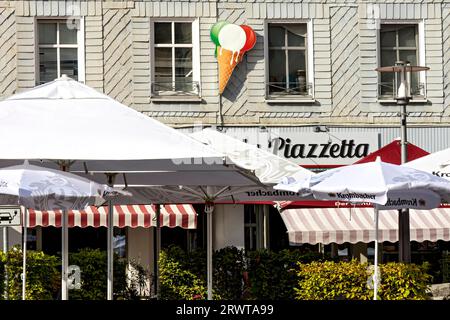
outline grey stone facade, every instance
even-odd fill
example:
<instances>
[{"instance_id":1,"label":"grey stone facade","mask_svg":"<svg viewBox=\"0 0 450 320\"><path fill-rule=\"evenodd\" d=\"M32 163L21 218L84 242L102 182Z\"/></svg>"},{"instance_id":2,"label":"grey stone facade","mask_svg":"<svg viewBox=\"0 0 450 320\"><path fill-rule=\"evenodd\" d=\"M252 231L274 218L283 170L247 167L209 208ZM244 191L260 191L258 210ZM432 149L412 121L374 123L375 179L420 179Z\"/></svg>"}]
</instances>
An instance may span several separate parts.
<instances>
[{"instance_id":1,"label":"grey stone facade","mask_svg":"<svg viewBox=\"0 0 450 320\"><path fill-rule=\"evenodd\" d=\"M146 1L142 0L114 1L87 0L81 1L0 1L0 99L36 84L36 50L35 39L36 19L46 17L84 17L85 35L85 83L134 108L173 126L186 126L198 123L217 124L219 117L218 70L209 33L211 26L218 20L250 25L257 34L257 43L235 70L223 96L223 118L225 125L309 125L313 124L348 125L398 125L398 108L394 103L381 104L378 100L377 88L378 74L374 70L378 65L378 32L373 19L423 22L425 63L430 69L426 75L426 101L409 105L409 122L416 125L442 125L450 123L450 48L450 0L396 0L376 1L376 6L370 1L342 0L296 0ZM153 101L151 95L151 20L177 17L199 19L201 101ZM283 20L311 22L313 43L314 87L314 101L283 103L269 103L266 98L265 30L267 21Z\"/></svg>"}]
</instances>

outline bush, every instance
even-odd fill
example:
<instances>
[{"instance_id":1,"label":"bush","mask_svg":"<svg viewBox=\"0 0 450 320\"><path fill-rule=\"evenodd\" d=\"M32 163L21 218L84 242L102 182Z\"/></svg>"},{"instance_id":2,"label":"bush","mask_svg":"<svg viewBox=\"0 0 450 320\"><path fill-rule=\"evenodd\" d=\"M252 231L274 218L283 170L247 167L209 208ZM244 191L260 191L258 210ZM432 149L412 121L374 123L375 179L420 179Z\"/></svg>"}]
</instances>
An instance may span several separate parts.
<instances>
[{"instance_id":1,"label":"bush","mask_svg":"<svg viewBox=\"0 0 450 320\"><path fill-rule=\"evenodd\" d=\"M205 281L201 279L188 268L189 265L187 256L180 248L172 247L161 252L159 261L160 271L160 293L162 299L177 300L182 300L207 299L207 290Z\"/></svg>"},{"instance_id":2,"label":"bush","mask_svg":"<svg viewBox=\"0 0 450 320\"><path fill-rule=\"evenodd\" d=\"M307 300L337 300L341 299L354 300L364 300L373 299L373 289L368 288L368 279L370 275L368 272L367 264L361 264L355 260L348 262L334 262L330 261L320 262L314 262L307 264L299 263L297 274L299 278L297 288L294 289L296 294L296 299ZM381 281L378 293L380 299L392 300L407 299L427 299L427 285L430 283L431 277L425 273L424 268L411 264L389 263L384 265L380 265L380 275Z\"/></svg>"},{"instance_id":3,"label":"bush","mask_svg":"<svg viewBox=\"0 0 450 320\"><path fill-rule=\"evenodd\" d=\"M420 266L413 264L392 263L388 263L380 266L381 280L380 288L378 292L380 299L389 300L424 300L429 298L430 294L427 287L431 284L432 277L426 273L427 265Z\"/></svg>"},{"instance_id":4,"label":"bush","mask_svg":"<svg viewBox=\"0 0 450 320\"><path fill-rule=\"evenodd\" d=\"M57 257L44 254L43 252L33 251L27 251L26 288L26 300L49 300L54 299L58 296L60 285L60 281L59 262ZM2 258L6 265L6 270L9 276L8 287L9 300L18 300L22 299L22 280L21 275L23 271L23 257L21 249L14 247Z\"/></svg>"},{"instance_id":5,"label":"bush","mask_svg":"<svg viewBox=\"0 0 450 320\"><path fill-rule=\"evenodd\" d=\"M215 252L213 257L214 265L213 288L220 295L222 299L232 300L241 299L243 292L243 288L244 284L243 279L243 273L245 270L245 261L244 250L235 248L237 247L227 247Z\"/></svg>"},{"instance_id":6,"label":"bush","mask_svg":"<svg viewBox=\"0 0 450 320\"><path fill-rule=\"evenodd\" d=\"M303 253L297 250L290 250L286 249L279 252L275 252L267 250L260 250L249 253L248 270L249 283L247 284L249 292L250 298L256 299L285 300L293 300L295 295L294 288L297 284L298 278L295 270L298 262L309 262L315 260L321 260L325 259L321 253Z\"/></svg>"},{"instance_id":7,"label":"bush","mask_svg":"<svg viewBox=\"0 0 450 320\"><path fill-rule=\"evenodd\" d=\"M0 300L3 300L4 298L4 294L5 286L4 288L5 282L5 273L6 255L2 252L0 252Z\"/></svg>"},{"instance_id":8,"label":"bush","mask_svg":"<svg viewBox=\"0 0 450 320\"><path fill-rule=\"evenodd\" d=\"M70 254L69 259L70 264L79 266L81 271L81 289L77 289L71 290L69 295L71 300L104 300L107 296L107 253L98 249L90 249L86 248ZM127 288L126 277L126 261L121 260L115 254L114 259L114 270L113 268L114 280L113 285L114 289L114 293L120 295L125 293Z\"/></svg>"}]
</instances>

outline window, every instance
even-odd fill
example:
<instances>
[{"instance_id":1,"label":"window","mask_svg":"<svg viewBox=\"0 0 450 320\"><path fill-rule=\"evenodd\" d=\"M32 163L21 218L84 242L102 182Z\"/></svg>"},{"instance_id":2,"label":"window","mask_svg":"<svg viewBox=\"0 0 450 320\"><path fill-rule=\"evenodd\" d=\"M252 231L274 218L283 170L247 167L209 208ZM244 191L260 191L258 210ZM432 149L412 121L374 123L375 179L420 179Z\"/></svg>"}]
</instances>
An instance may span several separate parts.
<instances>
[{"instance_id":1,"label":"window","mask_svg":"<svg viewBox=\"0 0 450 320\"><path fill-rule=\"evenodd\" d=\"M154 32L153 43L153 73L152 94L155 96L162 95L167 95L171 96L176 95L199 95L199 90L198 73L195 68L198 63L196 57L198 48L195 46L197 35L195 23L183 21L177 22L172 21L170 22L154 22L153 27Z\"/></svg>"},{"instance_id":2,"label":"window","mask_svg":"<svg viewBox=\"0 0 450 320\"><path fill-rule=\"evenodd\" d=\"M309 41L307 35L307 23L268 23L268 42L267 46L268 62L268 76L266 90L268 97L273 98L290 96L295 97L299 97L312 96L312 85L308 68L309 63L308 58L308 51Z\"/></svg>"},{"instance_id":3,"label":"window","mask_svg":"<svg viewBox=\"0 0 450 320\"><path fill-rule=\"evenodd\" d=\"M268 233L264 226L264 217L265 207L268 209L265 205L244 205L244 242L245 250L251 250L249 251L260 249L268 246ZM268 223L268 218L265 222Z\"/></svg>"},{"instance_id":4,"label":"window","mask_svg":"<svg viewBox=\"0 0 450 320\"><path fill-rule=\"evenodd\" d=\"M64 74L73 79L80 81L84 81L84 63L83 59L84 52L84 48L82 44L82 33L80 29L81 24L79 19L74 22L73 20L38 20L38 63L39 67L37 84L42 84L53 80Z\"/></svg>"},{"instance_id":5,"label":"window","mask_svg":"<svg viewBox=\"0 0 450 320\"><path fill-rule=\"evenodd\" d=\"M420 64L419 55L419 33L417 24L382 24L380 31L380 66L390 66L395 65L396 61L408 61L412 65L416 65ZM395 74L385 72L380 74L379 89L379 94L380 98L394 99L397 89L395 79ZM424 84L420 72L411 73L410 85L413 98L416 97L424 96Z\"/></svg>"}]
</instances>

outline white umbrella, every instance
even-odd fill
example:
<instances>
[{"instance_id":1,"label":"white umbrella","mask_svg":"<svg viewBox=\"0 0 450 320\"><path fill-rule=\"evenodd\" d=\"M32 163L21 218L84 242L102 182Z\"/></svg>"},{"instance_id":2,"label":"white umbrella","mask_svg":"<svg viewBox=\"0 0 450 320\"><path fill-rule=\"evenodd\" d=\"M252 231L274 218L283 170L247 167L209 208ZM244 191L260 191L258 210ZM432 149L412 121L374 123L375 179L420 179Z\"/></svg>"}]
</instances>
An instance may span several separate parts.
<instances>
[{"instance_id":1,"label":"white umbrella","mask_svg":"<svg viewBox=\"0 0 450 320\"><path fill-rule=\"evenodd\" d=\"M207 145L217 152L224 155L236 165L254 173L257 179L241 184L225 178L212 185L199 182L196 186L180 182L181 186L167 186L156 188L146 188L138 187L129 189L140 198L149 198L170 199L174 202L188 203L197 202L202 202L206 204L207 224L207 279L208 299L212 299L212 255L213 251L212 244L212 215L214 208L214 203L219 202L223 203L238 202L253 202L285 200L293 197L298 198L299 194L291 192L280 192L273 190L272 186L285 176L295 174L302 177L310 177L314 173L301 167L296 164L250 144L245 143L212 129L205 129L190 135L195 139Z\"/></svg>"},{"instance_id":2,"label":"white umbrella","mask_svg":"<svg viewBox=\"0 0 450 320\"><path fill-rule=\"evenodd\" d=\"M79 210L83 209L90 205L104 202L106 197L110 197L115 194L121 193L125 195L130 193L108 187L70 173L31 165L26 162L22 165L13 166L0 169L0 204L15 204L25 207L24 211L23 224L24 228L23 241L23 268L22 291L22 299L25 299L26 277L26 259L27 227L26 223L27 219L27 209L30 208L37 210L54 210L59 209L65 211L70 209Z\"/></svg>"},{"instance_id":3,"label":"white umbrella","mask_svg":"<svg viewBox=\"0 0 450 320\"><path fill-rule=\"evenodd\" d=\"M351 202L366 202L375 204L375 246L374 299L377 299L378 283L378 210L390 209L411 208L426 210L438 207L440 203L450 201L450 182L444 179L423 171L382 162L378 159L374 162L353 165L330 170L307 179L295 179L295 177L288 177L275 187L276 189L310 191L315 198L322 200L335 200Z\"/></svg>"},{"instance_id":4,"label":"white umbrella","mask_svg":"<svg viewBox=\"0 0 450 320\"><path fill-rule=\"evenodd\" d=\"M99 184L74 174L24 163L23 165L11 166L0 169L0 205L8 205L15 204L30 208L37 210L54 210L58 209L65 210L78 210L83 209L90 205L100 204L105 201L105 197L120 193L127 195L130 193Z\"/></svg>"},{"instance_id":5,"label":"white umbrella","mask_svg":"<svg viewBox=\"0 0 450 320\"><path fill-rule=\"evenodd\" d=\"M425 171L437 176L450 180L450 148L448 148L425 156L409 162L402 165L404 166L409 167Z\"/></svg>"},{"instance_id":6,"label":"white umbrella","mask_svg":"<svg viewBox=\"0 0 450 320\"><path fill-rule=\"evenodd\" d=\"M0 102L0 136L9 138L0 140L0 167L22 163L26 158L43 166L64 169L71 172L97 174L96 182L113 184L116 176L126 182L123 174L136 173L135 177L140 177L140 184L148 185L154 184L153 177L164 185L173 184L198 182L200 177L207 178L208 184L224 180L224 175L234 183L247 184L251 183L250 174L240 174L246 171L230 163L226 164L223 155L214 151L190 137L114 100L90 87L63 76L56 80L12 96ZM67 221L63 220L62 231L63 254L62 261L62 300L68 299L67 283L68 239ZM112 249L108 251L108 299L112 299ZM108 250L112 244L112 224L108 228ZM112 205L108 219L112 221Z\"/></svg>"}]
</instances>

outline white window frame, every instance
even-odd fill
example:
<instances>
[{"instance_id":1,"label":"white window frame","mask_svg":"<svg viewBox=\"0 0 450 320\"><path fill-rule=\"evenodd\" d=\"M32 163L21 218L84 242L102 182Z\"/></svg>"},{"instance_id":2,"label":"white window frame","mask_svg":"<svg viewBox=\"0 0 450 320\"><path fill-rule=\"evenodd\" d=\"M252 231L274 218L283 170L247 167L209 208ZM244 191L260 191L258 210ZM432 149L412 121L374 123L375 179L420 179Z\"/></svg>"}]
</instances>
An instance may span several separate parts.
<instances>
[{"instance_id":1,"label":"white window frame","mask_svg":"<svg viewBox=\"0 0 450 320\"><path fill-rule=\"evenodd\" d=\"M185 18L168 18L166 19L152 19L151 22L150 43L151 67L151 82L154 83L155 79L155 56L154 51L155 47L168 47L172 48L179 47L192 47L192 71L193 69L192 81L198 83L198 96L201 96L200 55L200 30L199 19ZM173 24L178 22L183 23L192 23L192 44L160 44L156 45L154 37L155 27L155 23L160 23L163 22L170 22ZM172 39L174 39L174 29L172 24ZM175 62L174 55L172 59L173 68ZM151 96L156 96L152 88ZM166 94L170 95L170 90Z\"/></svg>"},{"instance_id":2,"label":"white window frame","mask_svg":"<svg viewBox=\"0 0 450 320\"><path fill-rule=\"evenodd\" d=\"M313 20L311 19L306 20L304 19L287 20L279 19L271 19L265 21L264 28L264 49L265 71L265 100L273 102L271 99L275 97L268 95L267 85L269 82L269 26L271 24L306 24L307 29L306 44L306 62L307 72L306 70L307 78L307 82L310 86L308 90L308 95L303 97L299 97L295 95L284 97L279 100L298 101L300 102L305 101L313 101L315 98L314 69L314 49L313 26Z\"/></svg>"},{"instance_id":3,"label":"white window frame","mask_svg":"<svg viewBox=\"0 0 450 320\"><path fill-rule=\"evenodd\" d=\"M425 50L425 24L423 19L421 20L384 20L380 21L380 27L377 34L377 66L381 66L381 25L385 25L390 24L398 25L402 24L417 25L417 32L418 42L417 46L418 62L420 66L425 66L426 53ZM421 90L420 95L425 101L427 98L427 94L426 71L419 71L419 83L423 83L423 87ZM385 96L381 96L379 83L382 76L378 75L377 82L377 94L378 100L382 102L385 101L394 101L393 99ZM417 99L410 101L412 102L417 101ZM421 101L419 97L419 102Z\"/></svg>"},{"instance_id":4,"label":"white window frame","mask_svg":"<svg viewBox=\"0 0 450 320\"><path fill-rule=\"evenodd\" d=\"M78 81L85 84L85 24L84 17L40 17L35 20L35 37L36 59L36 70L35 74L36 84L40 84L40 72L39 68L40 60L39 54L40 48L55 48L59 49L64 48L77 48L78 70ZM77 44L60 44L58 43L54 45L43 45L39 44L39 24L48 22L49 23L56 22L60 23L69 20L74 20L78 21L79 25L79 29L77 31ZM60 77L60 50L57 50L57 72ZM59 28L57 28L57 42L59 42Z\"/></svg>"}]
</instances>

